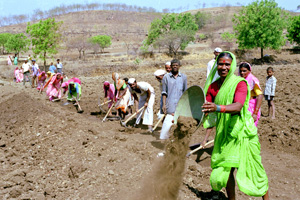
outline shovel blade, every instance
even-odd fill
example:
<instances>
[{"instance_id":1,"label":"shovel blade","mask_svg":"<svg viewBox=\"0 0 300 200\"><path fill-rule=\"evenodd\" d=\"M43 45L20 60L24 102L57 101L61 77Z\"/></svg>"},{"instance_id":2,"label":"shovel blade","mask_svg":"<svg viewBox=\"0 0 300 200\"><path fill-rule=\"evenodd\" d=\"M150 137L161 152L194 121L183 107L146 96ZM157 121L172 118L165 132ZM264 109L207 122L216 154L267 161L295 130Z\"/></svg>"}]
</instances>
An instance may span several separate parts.
<instances>
[{"instance_id":1,"label":"shovel blade","mask_svg":"<svg viewBox=\"0 0 300 200\"><path fill-rule=\"evenodd\" d=\"M126 127L127 127L125 122L121 121L120 122L121 126Z\"/></svg>"}]
</instances>

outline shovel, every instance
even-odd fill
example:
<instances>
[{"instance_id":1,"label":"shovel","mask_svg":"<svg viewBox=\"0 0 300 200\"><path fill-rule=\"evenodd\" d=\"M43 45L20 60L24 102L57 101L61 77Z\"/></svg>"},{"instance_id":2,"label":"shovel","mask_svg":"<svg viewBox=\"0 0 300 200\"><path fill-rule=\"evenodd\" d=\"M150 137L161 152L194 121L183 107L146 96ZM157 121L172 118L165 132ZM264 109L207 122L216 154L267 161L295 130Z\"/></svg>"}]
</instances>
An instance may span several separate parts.
<instances>
[{"instance_id":1,"label":"shovel","mask_svg":"<svg viewBox=\"0 0 300 200\"><path fill-rule=\"evenodd\" d=\"M113 100L109 100L109 101L103 103L99 105L98 105L100 109L103 113L106 113L106 111L102 109L102 106L111 102Z\"/></svg>"},{"instance_id":2,"label":"shovel","mask_svg":"<svg viewBox=\"0 0 300 200\"><path fill-rule=\"evenodd\" d=\"M154 127L152 131L152 133L153 133L161 121L163 121L164 117L165 119L166 114L163 114L159 120Z\"/></svg>"},{"instance_id":3,"label":"shovel","mask_svg":"<svg viewBox=\"0 0 300 200\"><path fill-rule=\"evenodd\" d=\"M79 103L77 99L75 97L75 100L77 104L79 110L76 112L81 113L85 112L83 111L85 110L82 110Z\"/></svg>"},{"instance_id":4,"label":"shovel","mask_svg":"<svg viewBox=\"0 0 300 200\"><path fill-rule=\"evenodd\" d=\"M105 116L102 121L103 123L105 121L108 115L111 111L115 104L114 102L112 105Z\"/></svg>"},{"instance_id":5,"label":"shovel","mask_svg":"<svg viewBox=\"0 0 300 200\"><path fill-rule=\"evenodd\" d=\"M214 140L212 140L208 142L203 146L201 145L197 148L189 152L186 156L187 157L188 157L192 154L200 150L201 149L202 149L206 146L214 142Z\"/></svg>"},{"instance_id":6,"label":"shovel","mask_svg":"<svg viewBox=\"0 0 300 200\"><path fill-rule=\"evenodd\" d=\"M108 100L110 101L107 101L99 105L100 107L111 102L113 100Z\"/></svg>"},{"instance_id":7,"label":"shovel","mask_svg":"<svg viewBox=\"0 0 300 200\"><path fill-rule=\"evenodd\" d=\"M136 113L142 112L140 111L144 110L145 107L143 105L143 107L138 110L138 111L133 114L124 122L121 120L120 122L121 126L127 127L126 124L138 114Z\"/></svg>"}]
</instances>

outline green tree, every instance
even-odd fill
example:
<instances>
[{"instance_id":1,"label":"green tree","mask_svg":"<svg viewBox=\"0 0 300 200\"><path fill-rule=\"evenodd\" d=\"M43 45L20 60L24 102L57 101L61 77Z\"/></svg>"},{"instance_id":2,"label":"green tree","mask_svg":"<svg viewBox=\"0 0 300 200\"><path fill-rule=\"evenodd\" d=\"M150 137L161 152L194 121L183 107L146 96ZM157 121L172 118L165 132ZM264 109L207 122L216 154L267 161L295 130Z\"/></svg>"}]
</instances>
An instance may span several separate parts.
<instances>
[{"instance_id":1,"label":"green tree","mask_svg":"<svg viewBox=\"0 0 300 200\"><path fill-rule=\"evenodd\" d=\"M0 33L0 45L2 48L2 54L4 54L5 48L5 43L7 43L8 39L13 35L10 33Z\"/></svg>"},{"instance_id":2,"label":"green tree","mask_svg":"<svg viewBox=\"0 0 300 200\"><path fill-rule=\"evenodd\" d=\"M198 26L198 28L199 30L203 28L206 24L209 17L210 16L206 13L198 11L194 16L195 18L195 22Z\"/></svg>"},{"instance_id":3,"label":"green tree","mask_svg":"<svg viewBox=\"0 0 300 200\"><path fill-rule=\"evenodd\" d=\"M57 50L59 46L61 37L61 33L59 32L59 28L60 28L63 22L55 22L55 18L50 18L43 21L42 20L37 23L33 24L28 23L26 32L31 36L32 49L35 56L38 56L43 59L44 63L44 69L46 66L46 59L47 55L54 56L57 52Z\"/></svg>"},{"instance_id":4,"label":"green tree","mask_svg":"<svg viewBox=\"0 0 300 200\"><path fill-rule=\"evenodd\" d=\"M90 38L89 37L89 41L93 44L95 44L99 45L100 48L102 53L104 52L104 48L108 48L112 43L111 41L111 37L106 35L96 35L98 36L94 36Z\"/></svg>"},{"instance_id":5,"label":"green tree","mask_svg":"<svg viewBox=\"0 0 300 200\"><path fill-rule=\"evenodd\" d=\"M225 41L229 43L232 43L236 37L235 36L234 34L227 32L225 32L221 34L221 38Z\"/></svg>"},{"instance_id":6,"label":"green tree","mask_svg":"<svg viewBox=\"0 0 300 200\"><path fill-rule=\"evenodd\" d=\"M188 39L180 40L179 34L178 36L178 40L181 41L180 46L180 47L183 51L191 40L192 41L196 39L194 37L198 29L198 25L195 22L195 18L189 13L184 13L178 14L172 13L174 14L167 14L163 15L162 19L157 19L153 21L152 22L150 28L148 32L148 36L144 45L150 45L157 44L161 39L162 38L167 37L168 34L172 35L173 39L174 34L177 33L183 32L187 34L188 34ZM168 49L170 54L175 53L173 52L169 50L175 49L177 47L173 47ZM156 46L158 45L154 45L154 47Z\"/></svg>"},{"instance_id":7,"label":"green tree","mask_svg":"<svg viewBox=\"0 0 300 200\"><path fill-rule=\"evenodd\" d=\"M279 49L285 42L283 31L287 25L288 14L280 8L274 0L263 0L259 1L253 2L247 6L243 7L237 15L235 14L233 18L234 28L235 33L237 37L237 42L240 48L244 49L261 48L261 59L263 56L263 50L267 48L275 49Z\"/></svg>"},{"instance_id":8,"label":"green tree","mask_svg":"<svg viewBox=\"0 0 300 200\"><path fill-rule=\"evenodd\" d=\"M287 30L288 32L287 37L290 42L296 42L299 46L300 44L300 14L299 16L295 16L291 18L291 22Z\"/></svg>"},{"instance_id":9,"label":"green tree","mask_svg":"<svg viewBox=\"0 0 300 200\"><path fill-rule=\"evenodd\" d=\"M22 33L18 33L20 34L12 34L9 38L5 44L5 48L6 48L8 52L13 52L17 54L18 54L18 58L20 52L27 52L29 48L30 40Z\"/></svg>"}]
</instances>

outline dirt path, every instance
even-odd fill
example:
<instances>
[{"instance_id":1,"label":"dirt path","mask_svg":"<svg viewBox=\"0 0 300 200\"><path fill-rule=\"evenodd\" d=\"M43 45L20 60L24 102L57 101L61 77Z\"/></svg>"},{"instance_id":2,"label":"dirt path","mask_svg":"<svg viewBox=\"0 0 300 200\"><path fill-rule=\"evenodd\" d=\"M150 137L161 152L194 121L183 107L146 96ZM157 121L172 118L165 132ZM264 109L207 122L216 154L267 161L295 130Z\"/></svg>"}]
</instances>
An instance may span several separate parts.
<instances>
[{"instance_id":1,"label":"dirt path","mask_svg":"<svg viewBox=\"0 0 300 200\"><path fill-rule=\"evenodd\" d=\"M45 94L38 95L36 89L26 88L19 84L0 81L0 105L1 113L0 120L1 124L0 131L0 199L53 199L123 199L126 195L138 191L144 179L151 171L157 154L163 150L163 146L157 139L158 133L151 135L143 127L135 129L126 129L121 127L118 121L109 121L102 123L103 114L98 114L97 102L103 87L99 84L106 80L111 80L110 76L82 78L83 84L83 91L81 105L84 110L84 114L78 114L72 105L62 106L62 102L53 103L46 100ZM286 199L299 199L299 189L300 159L299 132L300 128L298 120L300 113L300 85L297 74L293 72L299 68L295 65L275 66L275 76L278 81L276 92L277 119L262 118L259 125L259 134L262 146L262 161L269 177L270 193L271 199L279 200ZM225 199L225 195L221 192L212 192L209 184L210 168L210 148L188 158L185 168L185 173L179 193L179 199ZM205 72L201 69L198 70L183 71L188 75L188 86L196 84L203 86L205 78ZM264 86L266 66L254 67L254 73ZM158 92L158 85L151 74L133 76L142 80L149 81ZM203 129L199 129L192 137L191 143L198 143L203 137ZM247 196L238 192L238 199L261 199ZM263 113L265 113L266 103L263 103ZM157 106L159 98L155 98Z\"/></svg>"}]
</instances>

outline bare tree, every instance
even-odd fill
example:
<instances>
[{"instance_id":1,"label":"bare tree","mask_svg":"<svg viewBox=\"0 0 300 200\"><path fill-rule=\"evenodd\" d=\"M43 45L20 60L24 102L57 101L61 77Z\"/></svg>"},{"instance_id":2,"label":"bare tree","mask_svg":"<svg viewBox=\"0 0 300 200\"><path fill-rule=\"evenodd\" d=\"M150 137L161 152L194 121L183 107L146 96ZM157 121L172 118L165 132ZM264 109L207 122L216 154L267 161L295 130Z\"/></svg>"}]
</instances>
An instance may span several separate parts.
<instances>
[{"instance_id":1,"label":"bare tree","mask_svg":"<svg viewBox=\"0 0 300 200\"><path fill-rule=\"evenodd\" d=\"M71 38L67 43L67 48L70 49L76 49L79 53L79 59L83 59L84 61L85 57L85 51L93 46L86 40L88 39L81 36L76 36L78 37Z\"/></svg>"},{"instance_id":2,"label":"bare tree","mask_svg":"<svg viewBox=\"0 0 300 200\"><path fill-rule=\"evenodd\" d=\"M154 46L161 48L167 48L170 56L174 56L177 57L177 54L179 49L184 50L188 43L194 39L194 32L192 32L185 30L174 30L162 35L155 41Z\"/></svg>"}]
</instances>

